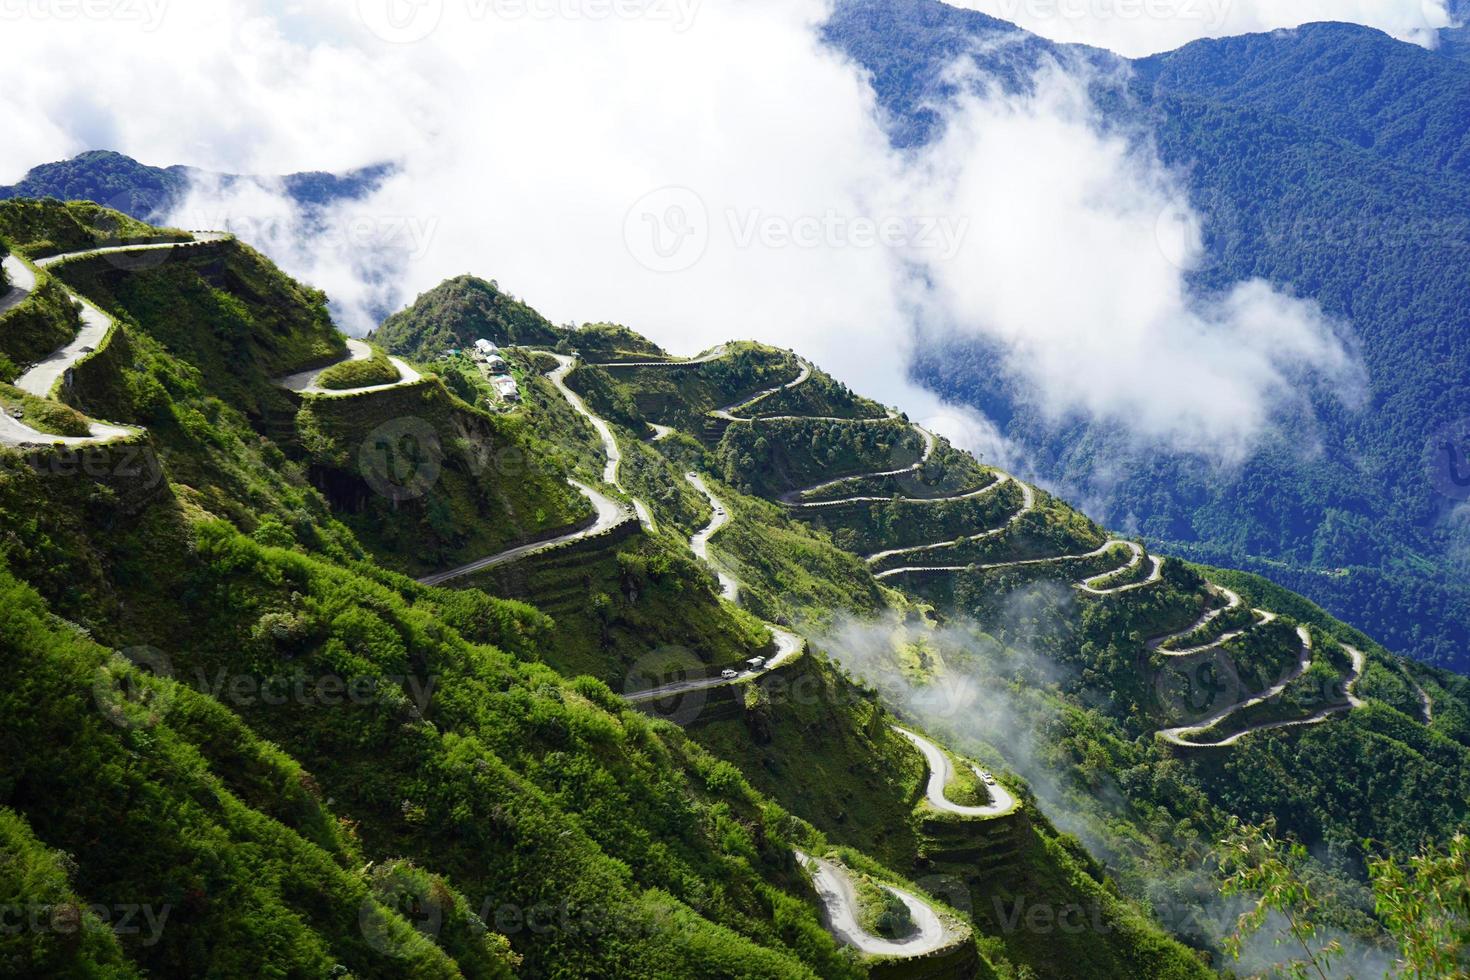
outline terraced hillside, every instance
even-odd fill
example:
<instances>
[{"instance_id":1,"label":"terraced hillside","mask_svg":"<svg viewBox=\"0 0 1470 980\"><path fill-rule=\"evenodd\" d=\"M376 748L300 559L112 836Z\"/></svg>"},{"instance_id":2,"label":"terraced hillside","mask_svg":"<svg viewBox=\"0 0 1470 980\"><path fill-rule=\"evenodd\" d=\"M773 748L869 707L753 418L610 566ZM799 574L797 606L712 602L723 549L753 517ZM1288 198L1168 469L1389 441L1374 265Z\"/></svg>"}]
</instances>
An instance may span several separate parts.
<instances>
[{"instance_id":1,"label":"terraced hillside","mask_svg":"<svg viewBox=\"0 0 1470 980\"><path fill-rule=\"evenodd\" d=\"M95 208L8 202L0 205L9 285L33 294L47 278L79 314L10 294L0 327L41 318L56 351L20 365L0 463L0 628L16 680L0 696L0 883L37 909L85 903L81 943L40 928L0 934L0 961L22 974L739 977L1205 976L1222 963L1222 934L1166 913L1213 900L1209 844L1232 815L1256 820L1268 804L1303 839L1337 848L1329 906L1360 942L1385 942L1355 876L1364 837L1399 855L1465 824L1467 694L1454 678L1394 659L1301 600L1250 577L1161 558L854 393L796 354L738 340L681 360L624 327L598 324L507 350L524 401L488 402L453 364L384 353L335 332L318 293L290 281L242 243L129 226L126 242L109 241ZM95 910L148 907L157 933L124 932ZM1036 927L1031 908L1087 910L1083 929ZM455 305L405 318L458 337ZM41 267L55 241L72 250Z\"/></svg>"},{"instance_id":2,"label":"terraced hillside","mask_svg":"<svg viewBox=\"0 0 1470 980\"><path fill-rule=\"evenodd\" d=\"M629 431L654 430L652 445L708 469L688 477L704 490L714 481L730 489L717 506L718 529L748 510L768 515L770 505L863 562L891 609L908 610L894 635L910 634L908 647L881 661L857 659L852 666L880 690L897 689L914 705L949 685L987 676L1014 685L1014 667L1002 666L1007 645L1041 651L1052 661L1022 711L1058 730L1050 761L1078 781L1048 790L1053 801L1078 806L1068 817L1118 846L1111 858L1136 879L1165 878L1153 844L1186 867L1204 853L1197 836L1158 831L1157 818L1207 823L1233 813L1253 820L1272 812L1305 837L1333 839L1388 830L1407 848L1424 838L1416 819L1463 827L1467 811L1446 786L1413 803L1398 796L1403 779L1461 781L1437 764L1417 774L1424 750L1465 758L1465 729L1434 723L1433 697L1419 679L1434 673L1441 698L1460 685L1455 678L1392 657L1314 608L1251 577L1196 568L1106 533L1053 497L982 464L888 411L796 414L766 407L773 398L791 399L820 372L782 352L765 353L788 372L755 391L739 390L723 405L698 400L706 421L692 420L689 401L668 407L666 371L687 392L713 380L712 360L611 362L599 365L618 382L604 397L645 410ZM696 536L696 548L716 562L727 588L743 574L756 589L780 590L780 571L768 572L757 537L727 551L707 532ZM915 707L913 716L994 758L1006 758L1004 728ZM763 766L779 765L775 754L758 748L781 709L753 700L745 718ZM1381 760L1382 771L1351 767L1323 778L1320 758L1354 758L1360 752ZM779 768L784 788L746 766L756 784L797 797L800 766ZM961 629L976 638L953 651L924 651L924 644ZM1174 874L1172 902L1198 901L1199 884ZM1015 628L1016 605L1029 604L1047 627ZM818 626L818 641L841 661L843 635ZM1125 770L1159 774L1124 790L1116 774ZM1098 792L1100 779L1114 800L1079 802L1078 791ZM1363 798L1379 800L1399 813L1363 813ZM1210 934L1193 926L1180 934L1207 947ZM1001 892L971 888L977 908ZM729 750L740 741L725 731L718 742ZM1262 598L1249 608L1236 587ZM914 630L914 611L933 620ZM1120 837L1120 818L1134 829Z\"/></svg>"}]
</instances>

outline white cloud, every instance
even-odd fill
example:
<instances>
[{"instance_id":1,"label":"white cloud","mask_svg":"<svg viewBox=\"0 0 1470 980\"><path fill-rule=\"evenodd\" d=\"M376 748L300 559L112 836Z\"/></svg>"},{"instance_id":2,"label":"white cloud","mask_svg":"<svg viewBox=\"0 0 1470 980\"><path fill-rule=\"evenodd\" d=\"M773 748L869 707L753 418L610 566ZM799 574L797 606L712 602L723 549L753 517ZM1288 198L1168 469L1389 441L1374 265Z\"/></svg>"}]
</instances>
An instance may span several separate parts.
<instances>
[{"instance_id":1,"label":"white cloud","mask_svg":"<svg viewBox=\"0 0 1470 980\"><path fill-rule=\"evenodd\" d=\"M1402 40L1431 47L1436 43L1436 31L1452 24L1446 0L953 0L953 5L973 9L1010 22L1054 41L1085 44L1106 48L1127 57L1139 57L1169 50L1198 39L1293 28L1312 22L1331 21L1355 23L1376 28Z\"/></svg>"},{"instance_id":2,"label":"white cloud","mask_svg":"<svg viewBox=\"0 0 1470 980\"><path fill-rule=\"evenodd\" d=\"M199 188L177 219L194 227L233 223L293 273L328 290L354 333L371 326L365 312L395 293L403 300L463 271L494 278L557 321L607 319L628 323L676 352L691 352L734 336L799 348L855 387L980 443L986 426L907 381L915 316L1002 344L1011 367L1048 411L1123 421L1144 437L1234 454L1260 434L1301 370L1345 379L1349 361L1311 307L1251 283L1213 301L1191 297L1154 235L1158 216L1180 193L1157 160L1096 133L1081 86L1056 72L1025 102L977 97L954 108L948 136L916 157L889 148L862 73L818 42L811 27L826 15L820 0L638 0L638 4L542 7L514 17L516 0L424 0L415 10L437 17L424 40L394 45L372 35L349 4L172 5L155 31L119 24L34 22L0 36L0 112L23 123L0 152L0 167L15 176L28 165L103 144L149 161L269 174L401 160L402 170L369 199L335 208L312 236L271 187ZM412 32L425 24L411 18L391 23Z\"/></svg>"},{"instance_id":3,"label":"white cloud","mask_svg":"<svg viewBox=\"0 0 1470 980\"><path fill-rule=\"evenodd\" d=\"M1227 460L1241 459L1277 410L1296 401L1300 377L1315 373L1353 401L1362 382L1356 364L1313 303L1282 295L1260 280L1239 283L1224 297L1193 296L1182 273L1198 256L1198 238L1171 235L1176 219L1193 229L1201 220L1145 141L1100 135L1084 81L1053 67L1039 73L1033 95L1007 96L995 91L961 99L950 109L945 135L924 152L909 175L920 211L944 207L973 216L976 227L955 259L928 264L930 322L958 335L983 338L999 349L1011 373L1025 379L1034 404L1055 422L1078 416L1100 419L1150 441Z\"/></svg>"}]
</instances>

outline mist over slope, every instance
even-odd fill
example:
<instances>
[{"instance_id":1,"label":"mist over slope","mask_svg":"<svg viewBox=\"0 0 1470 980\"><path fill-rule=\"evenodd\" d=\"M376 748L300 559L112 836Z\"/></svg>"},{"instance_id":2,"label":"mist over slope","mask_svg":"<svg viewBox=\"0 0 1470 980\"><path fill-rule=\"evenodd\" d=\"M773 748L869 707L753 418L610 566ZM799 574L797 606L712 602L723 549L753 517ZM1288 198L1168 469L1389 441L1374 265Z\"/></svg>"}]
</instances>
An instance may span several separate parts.
<instances>
[{"instance_id":1,"label":"mist over slope","mask_svg":"<svg viewBox=\"0 0 1470 980\"><path fill-rule=\"evenodd\" d=\"M1307 594L1406 653L1465 670L1465 532L1456 497L1442 494L1445 433L1458 424L1470 395L1463 253L1470 227L1463 171L1464 120L1470 117L1470 78L1460 62L1358 26L1320 23L1289 32L1201 42L1122 67L1112 76L1088 65L1098 125L1146 141L1181 181L1182 207L1157 213L1157 248L1182 270L1188 289L1210 295L1257 276L1284 294L1315 301L1360 366L1362 387L1353 392L1329 377L1291 381L1299 399L1274 416L1260 443L1231 460L1211 444L1169 444L1132 425L1088 411L1059 412L991 330L963 328L920 356L914 374L950 398L980 407L1045 477L1086 501L1095 515L1210 561L1255 569ZM925 2L888 5L843 3L827 29L830 40L872 68L880 101L895 115L894 140L943 139L926 120L928 103L954 86L953 60L968 36L972 48L959 59L982 78L1015 76L1017 50L1024 66L1078 62L1075 52L999 41L1006 29L987 19ZM1153 370L1129 377L1144 403L1151 389L1198 380Z\"/></svg>"},{"instance_id":2,"label":"mist over slope","mask_svg":"<svg viewBox=\"0 0 1470 980\"><path fill-rule=\"evenodd\" d=\"M981 14L926 2L788 7L710 5L686 24L616 23L596 41L576 23L488 25L455 12L419 43L383 46L350 18L280 19L282 61L296 72L252 74L252 84L219 95L264 118L294 118L309 90L319 117L352 132L331 142L332 153L403 162L368 195L304 207L273 181L195 180L169 220L190 226L227 224L331 296L334 312L358 334L446 277L474 267L514 283L553 320L636 322L672 350L693 351L739 332L808 348L837 375L1074 495L1110 525L1136 529L1200 558L1257 569L1308 592L1406 652L1459 665L1466 608L1464 514L1432 487L1446 457L1435 435L1464 415L1461 149L1464 112L1460 62L1363 27L1329 24L1187 46L1143 61L1049 42ZM171 107L209 136L210 159L285 160L308 158L290 126L245 147L183 92ZM610 92L568 91L566 62L672 99L658 118L629 116ZM168 129L134 101L127 133L180 159ZM342 76L389 63L403 83L345 97ZM183 13L160 28L178 48L213 57ZM722 53L736 36L768 51L759 69ZM751 108L802 90L797 120ZM607 179L591 180L579 159L594 133ZM653 234L690 245L665 269ZM176 64L148 61L147 83L167 88ZM899 232L879 248L854 243L887 222ZM437 89L463 93L455 112L420 96ZM499 56L445 57L473 44L505 45ZM700 217L701 234L683 239L679 215ZM682 66L683 86L666 87L668 65ZM521 153L508 131L545 152ZM82 40L49 38L49 53ZM564 266L590 270L568 285ZM380 119L358 126L367 105Z\"/></svg>"}]
</instances>

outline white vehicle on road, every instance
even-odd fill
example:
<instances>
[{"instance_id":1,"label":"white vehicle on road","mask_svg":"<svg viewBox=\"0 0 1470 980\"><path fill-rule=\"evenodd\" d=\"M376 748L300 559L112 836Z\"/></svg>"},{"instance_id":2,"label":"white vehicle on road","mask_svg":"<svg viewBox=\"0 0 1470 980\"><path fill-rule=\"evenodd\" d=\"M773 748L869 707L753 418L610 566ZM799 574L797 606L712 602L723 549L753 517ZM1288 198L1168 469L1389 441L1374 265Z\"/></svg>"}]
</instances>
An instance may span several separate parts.
<instances>
[{"instance_id":1,"label":"white vehicle on road","mask_svg":"<svg viewBox=\"0 0 1470 980\"><path fill-rule=\"evenodd\" d=\"M726 680L734 680L738 675L734 669L726 669L722 670L721 677Z\"/></svg>"}]
</instances>

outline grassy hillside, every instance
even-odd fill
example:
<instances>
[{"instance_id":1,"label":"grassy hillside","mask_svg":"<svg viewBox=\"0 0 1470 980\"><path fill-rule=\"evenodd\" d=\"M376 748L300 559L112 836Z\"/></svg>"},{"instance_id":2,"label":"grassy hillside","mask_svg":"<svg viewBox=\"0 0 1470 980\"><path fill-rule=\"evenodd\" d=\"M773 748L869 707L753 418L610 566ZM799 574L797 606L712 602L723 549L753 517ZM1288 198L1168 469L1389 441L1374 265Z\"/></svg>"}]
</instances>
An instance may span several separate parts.
<instances>
[{"instance_id":1,"label":"grassy hillside","mask_svg":"<svg viewBox=\"0 0 1470 980\"><path fill-rule=\"evenodd\" d=\"M1222 959L1222 929L1173 914L1213 902L1208 843L1232 814L1255 819L1269 799L1291 831L1333 856L1320 862L1334 919L1366 943L1384 940L1361 885L1362 839L1396 855L1465 825L1466 691L1441 674L1402 664L1300 600L1260 582L1170 561L1157 567L1122 542L1082 559L1069 550L1103 542L1103 532L1056 498L1018 490L936 504L990 474L952 447L928 439L779 350L734 342L706 363L647 368L577 367L565 382L587 394L585 411L547 376L560 362L534 347L510 352L526 398L514 411L474 408L437 377L377 391L294 396L277 380L343 354L319 299L241 245L227 241L149 262L67 262L58 280L115 314L120 326L76 370L69 403L144 430L85 456L58 449L0 452L0 637L17 654L0 721L0 887L110 908L137 904L169 916L159 934L102 930L64 948L33 932L0 938L11 961L116 974L720 977L998 976L1200 977ZM1280 614L1216 650L1248 693L1264 692L1294 654L1298 623L1320 634L1322 667L1265 711L1311 711L1312 681L1348 683L1339 643L1366 648L1369 663L1354 692L1367 703L1310 729L1251 734L1233 750L1176 751L1157 736L1199 706L1168 695L1171 663L1146 641L1190 626L1219 597L1206 578ZM936 913L950 938L924 958L861 956L823 926L825 902L796 848L849 869L872 921L890 883ZM1014 541L998 554L1041 562L904 581L877 578L867 552L962 530ZM955 816L929 797L925 758L891 724L927 731L964 774L946 800L978 805L982 764L1018 802L1000 813ZM844 474L899 499L807 515L781 497ZM651 523L620 517L591 538L562 538L591 518L569 475L622 507L645 504ZM436 588L403 576L482 556L504 559ZM1032 908L1085 910L1083 929L1034 926ZM673 680L711 683L633 703L616 693ZM709 413L785 385L742 422ZM724 681L718 671L785 650L777 666ZM624 329L588 331L619 351L651 348ZM769 419L763 404L780 397L775 414L834 413L833 419ZM690 539L724 514L702 560ZM1414 715L1420 688L1434 698L1433 720ZM537 536L554 540L525 554L500 552ZM872 476L913 465L911 481ZM606 437L586 416L606 409ZM609 436L622 465L607 471Z\"/></svg>"},{"instance_id":2,"label":"grassy hillside","mask_svg":"<svg viewBox=\"0 0 1470 980\"><path fill-rule=\"evenodd\" d=\"M38 272L36 286L24 300L0 316L0 380L9 381L18 376L22 371L70 341L80 327L79 316L62 287L46 272Z\"/></svg>"},{"instance_id":3,"label":"grassy hillside","mask_svg":"<svg viewBox=\"0 0 1470 980\"><path fill-rule=\"evenodd\" d=\"M558 341L558 330L526 304L502 292L496 283L467 275L448 280L421 296L408 308L392 315L374 332L371 339L393 353L428 362L449 348L462 349L472 348L475 340L485 338L499 345L523 344L551 346Z\"/></svg>"},{"instance_id":4,"label":"grassy hillside","mask_svg":"<svg viewBox=\"0 0 1470 980\"><path fill-rule=\"evenodd\" d=\"M31 259L101 246L152 242L187 241L190 236L181 230L156 228L123 213L88 201L60 201L48 199L13 199L0 202L0 236L6 239L13 250Z\"/></svg>"},{"instance_id":5,"label":"grassy hillside","mask_svg":"<svg viewBox=\"0 0 1470 980\"><path fill-rule=\"evenodd\" d=\"M295 418L295 432L311 482L323 493L337 515L384 564L415 575L446 569L523 542L540 539L592 520L589 505L539 452L540 443L520 417L482 412L456 399L435 379L368 394L307 398Z\"/></svg>"},{"instance_id":6,"label":"grassy hillside","mask_svg":"<svg viewBox=\"0 0 1470 980\"><path fill-rule=\"evenodd\" d=\"M1083 858L1066 888L1110 888L1159 908L1176 935L1222 964L1225 921L1216 916L1208 847L1231 814L1257 821L1274 812L1291 834L1334 853L1323 865L1334 920L1370 946L1385 942L1363 899L1364 862L1378 847L1405 854L1468 826L1470 809L1448 801L1467 790L1457 768L1470 758L1448 732L1461 732L1460 700L1420 667L1394 659L1314 606L1257 578L1164 561L1156 578L1147 559L1128 562L1124 546L1083 558L1106 539L1100 528L1056 498L1037 491L1028 511L1015 484L984 497L933 502L923 466L905 476L850 480L800 499L836 500L882 488L892 500L790 509L746 494L789 500L791 491L840 474L894 469L916 458L905 424L792 420L728 426L714 449L698 455L678 438L652 443L675 457L713 467L734 522L711 543L716 556L743 578L754 608L808 614L836 660L962 753L1013 766L1036 789L1038 822L1054 816L1089 842L1064 845L1066 853L1098 855L1108 871ZM741 718L712 721L709 735L780 799L807 799L824 829L880 855L893 825L890 817L871 815L873 789L836 770L800 764L798 732L836 729L820 698L748 703ZM860 590L832 588L842 579L830 559L795 576L784 563L801 551L774 531L794 518L816 546L864 555L890 548L920 548L866 563L873 572L906 564L961 566L881 580L907 594L865 604ZM1164 744L1155 733L1254 695L1268 699L1207 730L1201 741L1346 705L1346 687L1368 702L1313 726L1250 734L1228 748L1190 753ZM998 945L991 962L1024 962L1040 971L1100 954L1095 943L1066 949L1016 933ZM972 893L984 934L1005 933L998 911L1015 893L991 881ZM1194 633L1190 625L1223 601L1204 587L1207 580L1242 593L1244 606ZM1310 670L1272 694L1300 659L1298 623L1320 631ZM642 387L653 368L621 373L608 402L652 398ZM1226 640L1188 659L1152 651L1146 640L1180 631L1180 648ZM1368 650L1365 674L1355 678L1338 639ZM1089 596L1072 587L1084 580L1125 593ZM1251 604L1273 610L1283 618L1254 627ZM1021 854L1045 854L1044 835L1016 846ZM1001 883L1016 867L1013 856L1001 856L996 870ZM1434 700L1434 721L1426 726L1419 690ZM968 480L951 478L944 490L962 499ZM1414 800L1395 798L1407 778L1415 788ZM1141 933L1122 955L1143 957ZM767 599L773 582L795 602ZM950 454L954 474L976 473ZM661 398L671 381L649 383ZM1350 760L1375 758L1370 772Z\"/></svg>"}]
</instances>

